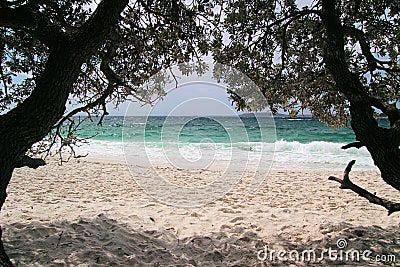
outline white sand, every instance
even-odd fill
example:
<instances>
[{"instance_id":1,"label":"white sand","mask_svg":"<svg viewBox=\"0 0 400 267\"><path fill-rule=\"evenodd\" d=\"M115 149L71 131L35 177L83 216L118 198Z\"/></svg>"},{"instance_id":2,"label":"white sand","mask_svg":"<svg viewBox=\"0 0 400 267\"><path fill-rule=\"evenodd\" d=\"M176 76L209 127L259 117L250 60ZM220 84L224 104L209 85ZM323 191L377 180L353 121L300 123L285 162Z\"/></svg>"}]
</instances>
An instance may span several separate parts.
<instances>
[{"instance_id":1,"label":"white sand","mask_svg":"<svg viewBox=\"0 0 400 267\"><path fill-rule=\"evenodd\" d=\"M331 174L341 176L340 172L334 173L311 171L306 172L292 171L272 171L256 193L251 195L247 190L249 177L245 178L221 199L200 207L192 208L181 208L163 204L149 196L135 182L125 165L117 163L84 159L59 166L55 161L37 170L23 168L16 171L8 190L9 196L2 212L5 247L16 266L254 266L307 265L307 262L258 260L256 253L266 245L271 249L296 250L300 252L305 249L338 249L335 242L340 238L346 239L348 246L343 249L371 250L374 257L381 254L396 256L396 264L400 264L400 213L387 216L386 209L370 204L352 192L340 190L337 183L326 179ZM219 171L205 171L200 174L169 168L157 167L158 171L176 184L204 184L219 177ZM386 184L373 172L352 172L351 177L354 182L382 196L394 200L398 199L399 193ZM392 262L385 262L332 260L326 257L321 262L312 264L361 266L396 265ZM136 166L133 176L142 178L152 175L148 167Z\"/></svg>"}]
</instances>

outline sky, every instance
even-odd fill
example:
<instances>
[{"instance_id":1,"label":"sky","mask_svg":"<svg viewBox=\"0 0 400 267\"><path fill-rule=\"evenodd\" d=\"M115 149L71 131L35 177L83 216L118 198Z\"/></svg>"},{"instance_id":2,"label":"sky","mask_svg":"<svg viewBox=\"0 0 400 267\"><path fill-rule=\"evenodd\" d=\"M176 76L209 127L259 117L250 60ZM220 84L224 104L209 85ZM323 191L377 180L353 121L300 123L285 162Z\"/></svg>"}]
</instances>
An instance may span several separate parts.
<instances>
[{"instance_id":1,"label":"sky","mask_svg":"<svg viewBox=\"0 0 400 267\"><path fill-rule=\"evenodd\" d=\"M207 70L201 76L194 72L188 75L182 74L178 67L172 67L170 71L166 71L164 75L167 75L168 81L162 86L167 94L164 98L158 101L152 106L136 102L127 102L123 103L116 109L109 105L108 112L114 116L164 116L168 115L179 116L236 116L244 112L237 112L235 107L232 103L227 92L227 85L222 80L218 81L214 78L214 73L221 73L220 64L215 65L212 61L204 61L207 65ZM262 101L264 98L260 91L247 76L229 67L224 67L222 72L230 77L235 84L242 85L246 88L246 94L251 95ZM245 95L240 95L245 99L250 98ZM266 101L263 104L266 108L268 105ZM236 91L238 95L241 91Z\"/></svg>"},{"instance_id":2,"label":"sky","mask_svg":"<svg viewBox=\"0 0 400 267\"><path fill-rule=\"evenodd\" d=\"M197 115L201 116L212 115L216 116L221 115L233 115L242 113L244 112L236 112L234 107L229 99L225 87L217 84L215 80L209 77L207 79L205 83L203 78L198 80L191 78L192 84L180 86L174 89L166 89L168 92L167 96L161 101L157 102L153 107L139 103L125 102L119 105L117 109L112 105L108 105L108 112L113 116L122 116L126 115L131 116L143 116L152 115L156 116L172 114L178 116L186 115L191 116ZM306 5L310 6L313 1L309 0L298 0L297 3L300 8ZM305 110L304 114L308 115L311 113ZM282 110L279 110L278 113L286 113Z\"/></svg>"},{"instance_id":3,"label":"sky","mask_svg":"<svg viewBox=\"0 0 400 267\"><path fill-rule=\"evenodd\" d=\"M114 116L148 116L164 116L168 115L179 116L234 116L244 112L237 112L231 101L227 92L226 85L222 83L218 83L212 76L213 63L209 63L210 70L201 76L194 74L187 76L182 74L177 68L172 68L178 82L177 85L171 75L169 77L170 82L165 85L164 89L167 94L164 98L156 102L151 106L147 104L143 106L143 103L137 102L132 102L128 101L123 103L116 109L110 103L108 106L108 112Z\"/></svg>"},{"instance_id":4,"label":"sky","mask_svg":"<svg viewBox=\"0 0 400 267\"><path fill-rule=\"evenodd\" d=\"M184 85L170 90L164 99L156 103L152 106L148 105L141 107L140 103L124 103L116 114L120 115L135 116L145 116L149 115L154 116L168 115L179 116L208 116L212 115L217 116L233 116L238 114L228 99L228 95L224 87L199 81L194 83ZM125 111L127 113L120 114Z\"/></svg>"}]
</instances>

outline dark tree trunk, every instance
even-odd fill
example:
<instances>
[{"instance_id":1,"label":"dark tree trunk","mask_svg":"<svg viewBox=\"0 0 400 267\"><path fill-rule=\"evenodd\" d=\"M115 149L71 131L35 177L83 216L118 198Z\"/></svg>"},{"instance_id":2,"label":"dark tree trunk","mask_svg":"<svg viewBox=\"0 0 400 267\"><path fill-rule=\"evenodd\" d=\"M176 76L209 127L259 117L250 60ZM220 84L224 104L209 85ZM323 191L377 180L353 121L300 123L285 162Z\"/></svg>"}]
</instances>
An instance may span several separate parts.
<instances>
[{"instance_id":1,"label":"dark tree trunk","mask_svg":"<svg viewBox=\"0 0 400 267\"><path fill-rule=\"evenodd\" d=\"M326 35L324 51L324 60L328 68L336 83L338 90L346 96L350 103L351 125L358 141L368 149L373 159L375 164L381 172L381 175L384 181L396 189L400 191L400 154L397 130L395 126L389 129L379 127L377 122L373 115L373 111L371 102L371 98L367 90L360 81L358 76L350 72L349 67L345 59L343 26L340 20L340 15L336 9L336 1L328 0L322 0L322 18L326 31Z\"/></svg>"},{"instance_id":2,"label":"dark tree trunk","mask_svg":"<svg viewBox=\"0 0 400 267\"><path fill-rule=\"evenodd\" d=\"M0 164L0 196L0 211L1 209L7 196L6 189L9 182L12 176L13 167L10 161L5 160L1 160L5 158L0 158L1 159ZM4 249L4 247L2 241L2 230L0 227L0 266L13 266L11 262Z\"/></svg>"},{"instance_id":3,"label":"dark tree trunk","mask_svg":"<svg viewBox=\"0 0 400 267\"><path fill-rule=\"evenodd\" d=\"M118 22L120 13L128 3L128 0L103 0L99 5L96 11L86 24L81 27L80 31L72 36L65 35L60 39L53 41L44 71L36 82L36 86L31 95L22 103L6 114L0 116L0 210L4 203L7 195L6 191L14 169L31 146L45 137L62 117L65 110L65 106L74 83L77 79L82 65L100 48ZM12 266L4 250L2 242L0 240L0 266Z\"/></svg>"}]
</instances>

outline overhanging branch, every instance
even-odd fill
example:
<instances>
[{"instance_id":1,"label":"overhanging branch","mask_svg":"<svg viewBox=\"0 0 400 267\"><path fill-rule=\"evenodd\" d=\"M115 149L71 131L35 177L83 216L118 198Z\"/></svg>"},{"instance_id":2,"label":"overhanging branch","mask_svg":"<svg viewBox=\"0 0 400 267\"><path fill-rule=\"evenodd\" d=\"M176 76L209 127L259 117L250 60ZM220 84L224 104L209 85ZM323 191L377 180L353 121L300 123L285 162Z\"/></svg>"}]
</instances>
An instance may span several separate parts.
<instances>
[{"instance_id":1,"label":"overhanging branch","mask_svg":"<svg viewBox=\"0 0 400 267\"><path fill-rule=\"evenodd\" d=\"M96 44L96 42L101 42L104 38L104 36L108 36L112 32L115 27L115 23L117 22L120 17L121 13L128 4L129 0L102 0L97 7L95 11L89 19L89 20L84 23L76 37L77 42L76 43L77 46L86 46L89 44Z\"/></svg>"},{"instance_id":2,"label":"overhanging branch","mask_svg":"<svg viewBox=\"0 0 400 267\"><path fill-rule=\"evenodd\" d=\"M400 68L390 68L381 66L377 66L377 69L382 70L388 72L394 72L398 73L400 72Z\"/></svg>"},{"instance_id":3,"label":"overhanging branch","mask_svg":"<svg viewBox=\"0 0 400 267\"><path fill-rule=\"evenodd\" d=\"M397 108L395 104L388 104L384 103L379 99L375 97L370 97L370 101L371 105L372 106L380 110L386 115L387 115L391 126L393 126L396 122L396 121L400 120L400 112Z\"/></svg>"},{"instance_id":4,"label":"overhanging branch","mask_svg":"<svg viewBox=\"0 0 400 267\"><path fill-rule=\"evenodd\" d=\"M103 112L97 125L101 125L104 118L108 114L106 106L106 99L111 96L111 95L118 86L124 87L127 91L131 93L137 90L130 86L120 78L110 66L116 52L116 46L112 43L107 47L107 51L102 55L102 60L100 64L100 69L105 76L108 82L107 88L104 91L98 98L92 101L81 107L75 109L71 111L60 120L55 127L58 131L63 123L70 118L80 112L87 112L95 107L100 106ZM141 101L145 101L137 96L133 96Z\"/></svg>"},{"instance_id":5,"label":"overhanging branch","mask_svg":"<svg viewBox=\"0 0 400 267\"><path fill-rule=\"evenodd\" d=\"M320 17L322 13L318 10L309 9L311 10L301 10L290 14L285 16L284 17L272 22L272 23L268 25L262 30L266 31L270 31L273 27L278 26L286 21L285 26L287 23L289 24L296 20L308 15L316 15ZM268 38L268 34L264 34L262 37L249 44L249 47L253 46Z\"/></svg>"},{"instance_id":6,"label":"overhanging branch","mask_svg":"<svg viewBox=\"0 0 400 267\"><path fill-rule=\"evenodd\" d=\"M390 215L395 212L400 211L400 203L396 203L379 197L358 186L350 181L349 174L351 170L353 165L355 164L355 160L351 160L348 164L344 172L343 179L338 178L333 176L331 176L327 179L334 181L335 181L341 184L340 189L348 189L356 193L360 196L367 199L371 203L382 206L388 210L388 215Z\"/></svg>"},{"instance_id":7,"label":"overhanging branch","mask_svg":"<svg viewBox=\"0 0 400 267\"><path fill-rule=\"evenodd\" d=\"M309 9L307 10L302 10L295 12L291 13L288 15L280 19L279 19L268 25L268 28L279 25L279 24L284 22L288 20L294 21L295 20L307 15L313 14L319 16L321 16L321 12L318 10Z\"/></svg>"},{"instance_id":8,"label":"overhanging branch","mask_svg":"<svg viewBox=\"0 0 400 267\"><path fill-rule=\"evenodd\" d=\"M21 160L16 163L15 163L14 167L17 168L23 167L27 167L35 169L41 166L45 166L46 164L46 163L43 159L39 158L32 158L26 155L24 156L23 156Z\"/></svg>"},{"instance_id":9,"label":"overhanging branch","mask_svg":"<svg viewBox=\"0 0 400 267\"><path fill-rule=\"evenodd\" d=\"M55 127L56 129L60 129L63 123L70 118L80 112L86 112L91 109L95 108L97 106L101 105L104 107L103 103L105 103L106 98L113 92L114 88L113 86L109 85L106 90L105 90L101 96L92 102L89 103L84 106L77 108L71 111L60 120Z\"/></svg>"},{"instance_id":10,"label":"overhanging branch","mask_svg":"<svg viewBox=\"0 0 400 267\"><path fill-rule=\"evenodd\" d=\"M53 45L54 42L61 41L64 35L59 27L55 24L50 21L47 16L46 16L37 10L34 10L32 5L25 4L14 8L6 7L0 7L0 27L5 27L7 28L24 30L30 34L34 37L38 39L49 47Z\"/></svg>"},{"instance_id":11,"label":"overhanging branch","mask_svg":"<svg viewBox=\"0 0 400 267\"><path fill-rule=\"evenodd\" d=\"M361 142L354 142L350 143L341 147L341 149L343 149L356 148L358 149L364 146L365 145Z\"/></svg>"},{"instance_id":12,"label":"overhanging branch","mask_svg":"<svg viewBox=\"0 0 400 267\"><path fill-rule=\"evenodd\" d=\"M374 70L378 69L395 72L396 72L400 71L396 69L392 69L382 66L378 66L378 64L383 65L390 65L394 63L391 61L380 60L378 59L372 54L370 45L365 36L365 33L361 30L354 27L347 26L343 26L344 34L350 36L354 38L359 42L361 49L362 54L364 55L367 60L369 69Z\"/></svg>"},{"instance_id":13,"label":"overhanging branch","mask_svg":"<svg viewBox=\"0 0 400 267\"><path fill-rule=\"evenodd\" d=\"M24 5L14 8L4 7L0 8L0 27L17 28L31 28L35 27L35 20L32 12L30 8L26 5Z\"/></svg>"},{"instance_id":14,"label":"overhanging branch","mask_svg":"<svg viewBox=\"0 0 400 267\"><path fill-rule=\"evenodd\" d=\"M4 57L5 51L5 44L1 38L0 40L0 76L1 76L0 78L3 84L4 92L4 98L7 99L8 97L8 85L7 81L6 76L3 69L3 63L2 61L5 56ZM1 102L3 100L1 99L0 99Z\"/></svg>"}]
</instances>

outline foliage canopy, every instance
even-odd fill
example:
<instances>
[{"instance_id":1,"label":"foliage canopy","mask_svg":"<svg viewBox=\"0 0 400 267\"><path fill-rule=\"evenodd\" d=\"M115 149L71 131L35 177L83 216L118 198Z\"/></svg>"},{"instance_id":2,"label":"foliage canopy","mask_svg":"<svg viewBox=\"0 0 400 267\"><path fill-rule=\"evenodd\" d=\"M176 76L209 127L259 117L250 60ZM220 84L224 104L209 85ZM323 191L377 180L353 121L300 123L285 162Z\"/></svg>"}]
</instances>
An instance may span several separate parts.
<instances>
[{"instance_id":1,"label":"foliage canopy","mask_svg":"<svg viewBox=\"0 0 400 267\"><path fill-rule=\"evenodd\" d=\"M349 102L346 96L338 89L330 71L327 69L324 58L324 49L327 36L322 17L322 1L313 1L310 5L301 7L294 1L257 0L252 2L244 1L228 1L224 9L226 15L223 25L230 36L229 43L221 49L215 51L217 61L234 66L248 75L262 90L273 111L282 108L294 115L308 108L314 116L332 125L338 126L343 125L349 120ZM400 3L396 1L369 1L337 1L338 13L343 26L345 57L350 71L361 81L365 91L370 95L385 103L393 103L399 100L400 29L399 25L400 21L399 15Z\"/></svg>"}]
</instances>

